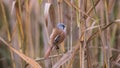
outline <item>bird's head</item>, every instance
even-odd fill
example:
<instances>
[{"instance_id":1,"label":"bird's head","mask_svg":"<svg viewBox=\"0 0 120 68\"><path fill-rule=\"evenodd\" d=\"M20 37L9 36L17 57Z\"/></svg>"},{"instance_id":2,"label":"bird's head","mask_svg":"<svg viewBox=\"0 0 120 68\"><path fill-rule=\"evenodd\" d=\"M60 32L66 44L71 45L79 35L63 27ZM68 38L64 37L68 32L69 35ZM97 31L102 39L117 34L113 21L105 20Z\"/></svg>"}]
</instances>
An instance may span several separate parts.
<instances>
[{"instance_id":1,"label":"bird's head","mask_svg":"<svg viewBox=\"0 0 120 68\"><path fill-rule=\"evenodd\" d=\"M57 28L62 30L65 31L66 30L66 26L62 23L58 23Z\"/></svg>"}]
</instances>

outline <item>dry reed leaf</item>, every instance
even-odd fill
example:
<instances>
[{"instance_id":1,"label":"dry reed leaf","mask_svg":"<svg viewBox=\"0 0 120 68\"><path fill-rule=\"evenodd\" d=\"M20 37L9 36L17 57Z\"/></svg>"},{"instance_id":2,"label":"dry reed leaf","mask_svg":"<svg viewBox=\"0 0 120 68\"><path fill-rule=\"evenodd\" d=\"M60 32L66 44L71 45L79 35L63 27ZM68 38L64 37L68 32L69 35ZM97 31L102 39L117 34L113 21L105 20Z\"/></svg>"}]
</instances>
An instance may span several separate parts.
<instances>
[{"instance_id":1,"label":"dry reed leaf","mask_svg":"<svg viewBox=\"0 0 120 68\"><path fill-rule=\"evenodd\" d=\"M92 26L86 29L85 31L92 30L92 29L100 27L99 25L97 26Z\"/></svg>"},{"instance_id":2,"label":"dry reed leaf","mask_svg":"<svg viewBox=\"0 0 120 68\"><path fill-rule=\"evenodd\" d=\"M82 10L75 5L71 3L67 0L64 0L66 4L67 4L71 7L75 8L75 9L83 14L88 17L92 20L94 21L95 19L90 16Z\"/></svg>"},{"instance_id":3,"label":"dry reed leaf","mask_svg":"<svg viewBox=\"0 0 120 68\"><path fill-rule=\"evenodd\" d=\"M95 27L96 22L100 21L98 20L96 21L95 21L90 25L92 26L88 28L84 31L92 30L92 29L100 27L100 25L96 25Z\"/></svg>"},{"instance_id":4,"label":"dry reed leaf","mask_svg":"<svg viewBox=\"0 0 120 68\"><path fill-rule=\"evenodd\" d=\"M115 22L120 22L120 19L116 19L118 20L115 20Z\"/></svg>"},{"instance_id":5,"label":"dry reed leaf","mask_svg":"<svg viewBox=\"0 0 120 68\"><path fill-rule=\"evenodd\" d=\"M51 23L54 28L55 26L56 21L54 8L52 4L50 3L46 3L45 6L44 13L45 19L45 23L47 27L48 25L48 19L50 16Z\"/></svg>"},{"instance_id":6,"label":"dry reed leaf","mask_svg":"<svg viewBox=\"0 0 120 68\"><path fill-rule=\"evenodd\" d=\"M17 7L16 5L15 7L17 20L19 28L20 34L23 41L24 39L24 34L23 27L22 16L21 11L22 13L20 3L19 1L14 3L19 6Z\"/></svg>"},{"instance_id":7,"label":"dry reed leaf","mask_svg":"<svg viewBox=\"0 0 120 68\"><path fill-rule=\"evenodd\" d=\"M60 68L61 64L62 65L71 59L71 62L68 64L72 64L70 63L74 61L73 60L76 54L79 49L80 45L79 41L78 40L74 48L63 55L63 57L57 62L56 63L52 68ZM69 65L68 66L69 68Z\"/></svg>"},{"instance_id":8,"label":"dry reed leaf","mask_svg":"<svg viewBox=\"0 0 120 68\"><path fill-rule=\"evenodd\" d=\"M2 0L0 0L0 6L2 13L1 13L3 16L3 22L4 22L7 33L7 37L9 41L11 41L10 30L9 29L9 25L7 19L6 13L5 12L5 8L3 3Z\"/></svg>"},{"instance_id":9,"label":"dry reed leaf","mask_svg":"<svg viewBox=\"0 0 120 68\"><path fill-rule=\"evenodd\" d=\"M88 14L89 15L92 10L97 6L100 1L101 0L97 0L97 2L93 5L95 6L93 6L88 10L86 14Z\"/></svg>"},{"instance_id":10,"label":"dry reed leaf","mask_svg":"<svg viewBox=\"0 0 120 68\"><path fill-rule=\"evenodd\" d=\"M11 48L11 44L8 44L4 39L0 37L0 39L10 50L14 52L24 60L34 68L42 68L36 61L26 56L22 53L18 51L12 47Z\"/></svg>"},{"instance_id":11,"label":"dry reed leaf","mask_svg":"<svg viewBox=\"0 0 120 68\"><path fill-rule=\"evenodd\" d=\"M72 53L72 51L70 51L65 54L63 56L52 68L60 68L61 64L62 65L71 59Z\"/></svg>"},{"instance_id":12,"label":"dry reed leaf","mask_svg":"<svg viewBox=\"0 0 120 68\"><path fill-rule=\"evenodd\" d=\"M118 19L116 20L115 20L107 25L103 26L101 29L101 31L103 31L113 24L116 23L120 22L120 20ZM95 32L88 38L87 43L91 41L89 40L91 40L96 37L97 34L99 34L99 30Z\"/></svg>"},{"instance_id":13,"label":"dry reed leaf","mask_svg":"<svg viewBox=\"0 0 120 68\"><path fill-rule=\"evenodd\" d=\"M63 56L63 54L58 54L60 55L53 55L48 57L48 59L55 58L60 57L58 56ZM35 59L38 63L38 61L46 60L46 58L42 57L44 58L37 58Z\"/></svg>"},{"instance_id":14,"label":"dry reed leaf","mask_svg":"<svg viewBox=\"0 0 120 68\"><path fill-rule=\"evenodd\" d=\"M63 6L62 8L63 4L63 0L57 0L57 4L58 12L58 22L61 22L59 23L63 22Z\"/></svg>"},{"instance_id":15,"label":"dry reed leaf","mask_svg":"<svg viewBox=\"0 0 120 68\"><path fill-rule=\"evenodd\" d=\"M13 13L13 9L14 11L16 1L13 1L12 5L11 14L12 16Z\"/></svg>"}]
</instances>

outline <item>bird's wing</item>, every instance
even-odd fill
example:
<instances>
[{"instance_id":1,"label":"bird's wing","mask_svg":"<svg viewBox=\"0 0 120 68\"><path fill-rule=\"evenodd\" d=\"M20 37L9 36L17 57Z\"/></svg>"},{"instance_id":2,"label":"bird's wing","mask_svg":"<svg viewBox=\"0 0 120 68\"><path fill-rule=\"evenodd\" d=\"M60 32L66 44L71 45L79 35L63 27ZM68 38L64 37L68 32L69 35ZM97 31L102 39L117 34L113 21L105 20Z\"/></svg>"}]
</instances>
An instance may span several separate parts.
<instances>
[{"instance_id":1,"label":"bird's wing","mask_svg":"<svg viewBox=\"0 0 120 68\"><path fill-rule=\"evenodd\" d=\"M60 35L57 35L55 38L53 43L55 44L59 42L60 40Z\"/></svg>"}]
</instances>

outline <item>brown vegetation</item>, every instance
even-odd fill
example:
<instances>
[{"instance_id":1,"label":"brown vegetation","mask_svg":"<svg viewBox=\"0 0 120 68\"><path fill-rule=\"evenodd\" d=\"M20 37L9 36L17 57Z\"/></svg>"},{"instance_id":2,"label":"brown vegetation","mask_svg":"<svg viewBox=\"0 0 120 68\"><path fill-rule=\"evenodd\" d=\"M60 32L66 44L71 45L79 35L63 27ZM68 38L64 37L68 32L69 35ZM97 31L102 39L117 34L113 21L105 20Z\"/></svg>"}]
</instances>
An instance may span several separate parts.
<instances>
[{"instance_id":1,"label":"brown vegetation","mask_svg":"<svg viewBox=\"0 0 120 68\"><path fill-rule=\"evenodd\" d=\"M120 0L0 0L0 68L52 68L120 68ZM44 55L50 44L49 43L49 38L53 27L56 27L57 22L58 23L60 22L64 23L67 27L67 35L65 39L61 44L59 50L57 50L53 49L48 59L44 59Z\"/></svg>"}]
</instances>

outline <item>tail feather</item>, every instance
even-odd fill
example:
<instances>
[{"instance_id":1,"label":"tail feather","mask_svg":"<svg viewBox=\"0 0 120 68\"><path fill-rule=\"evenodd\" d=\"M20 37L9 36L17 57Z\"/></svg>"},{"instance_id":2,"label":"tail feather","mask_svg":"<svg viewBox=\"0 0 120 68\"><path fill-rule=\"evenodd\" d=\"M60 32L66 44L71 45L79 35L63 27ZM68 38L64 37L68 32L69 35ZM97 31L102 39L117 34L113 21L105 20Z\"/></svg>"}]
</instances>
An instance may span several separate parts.
<instances>
[{"instance_id":1,"label":"tail feather","mask_svg":"<svg viewBox=\"0 0 120 68\"><path fill-rule=\"evenodd\" d=\"M52 50L53 46L52 46L48 48L45 54L44 58L47 59L49 57L50 53Z\"/></svg>"}]
</instances>

